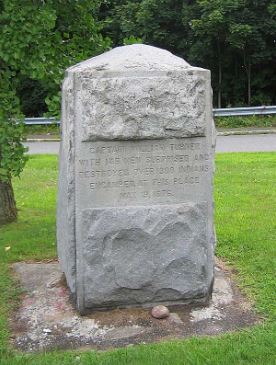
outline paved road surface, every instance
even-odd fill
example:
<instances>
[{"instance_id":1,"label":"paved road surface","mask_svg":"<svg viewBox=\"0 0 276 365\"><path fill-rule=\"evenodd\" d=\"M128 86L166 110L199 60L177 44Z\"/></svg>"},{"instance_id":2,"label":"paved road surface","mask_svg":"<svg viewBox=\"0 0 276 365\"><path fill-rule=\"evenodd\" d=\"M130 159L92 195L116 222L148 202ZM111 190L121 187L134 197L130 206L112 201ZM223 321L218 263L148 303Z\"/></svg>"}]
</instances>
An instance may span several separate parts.
<instances>
[{"instance_id":1,"label":"paved road surface","mask_svg":"<svg viewBox=\"0 0 276 365\"><path fill-rule=\"evenodd\" d=\"M29 153L32 154L58 154L59 152L59 142L27 142L23 145L29 148Z\"/></svg>"},{"instance_id":2,"label":"paved road surface","mask_svg":"<svg viewBox=\"0 0 276 365\"><path fill-rule=\"evenodd\" d=\"M276 151L276 134L257 134L255 135L240 135L222 136L218 136L217 139L216 152L255 152Z\"/></svg>"},{"instance_id":3,"label":"paved road surface","mask_svg":"<svg viewBox=\"0 0 276 365\"><path fill-rule=\"evenodd\" d=\"M276 134L261 134L257 135L240 135L222 136L218 136L217 139L216 152L248 152L271 151L276 151ZM59 149L59 142L29 142L24 145L29 147L29 153L32 154L42 153L43 154L57 154Z\"/></svg>"}]
</instances>

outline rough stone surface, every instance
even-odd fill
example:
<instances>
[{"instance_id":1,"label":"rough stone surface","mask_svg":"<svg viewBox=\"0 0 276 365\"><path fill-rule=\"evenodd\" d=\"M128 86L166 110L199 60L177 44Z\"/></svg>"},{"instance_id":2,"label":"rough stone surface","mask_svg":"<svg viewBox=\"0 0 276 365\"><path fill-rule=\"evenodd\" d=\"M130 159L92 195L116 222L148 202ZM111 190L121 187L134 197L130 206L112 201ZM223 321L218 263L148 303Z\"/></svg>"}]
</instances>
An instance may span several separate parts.
<instances>
[{"instance_id":1,"label":"rough stone surface","mask_svg":"<svg viewBox=\"0 0 276 365\"><path fill-rule=\"evenodd\" d=\"M212 280L212 251L209 247L206 232L207 221L206 216L207 207L205 203L198 204L192 203L146 207L135 207L92 209L83 211L82 227L82 248L83 252L81 265L85 274L84 292L85 308L111 307L129 305L138 305L146 303L171 302L176 302L185 300L207 298ZM125 298L129 298L126 304Z\"/></svg>"},{"instance_id":2,"label":"rough stone surface","mask_svg":"<svg viewBox=\"0 0 276 365\"><path fill-rule=\"evenodd\" d=\"M81 63L67 70L67 78L74 79L75 87L81 97L76 99L77 112L80 116L80 121L82 128L80 136L83 141L91 141L101 139L115 140L147 139L206 135L206 98L209 91L208 84L209 71L192 67L182 59L173 55L167 51L144 45L133 45L125 47L119 47L104 54Z\"/></svg>"},{"instance_id":3,"label":"rough stone surface","mask_svg":"<svg viewBox=\"0 0 276 365\"><path fill-rule=\"evenodd\" d=\"M127 346L140 343L149 343L164 340L199 335L214 335L248 326L259 321L258 317L252 311L250 302L246 301L234 284L229 273L222 265L215 270L213 297L207 306L183 305L169 307L171 313L167 318L160 320L153 318L149 310L141 308L120 309L105 311L94 311L86 316L80 316L73 307L71 302L68 288L65 285L58 263L15 263L13 268L21 284L24 293L21 298L21 302L16 312L11 314L10 327L12 331L12 343L17 349L28 352L78 348L84 348L109 349L113 347Z\"/></svg>"},{"instance_id":4,"label":"rough stone surface","mask_svg":"<svg viewBox=\"0 0 276 365\"><path fill-rule=\"evenodd\" d=\"M160 305L159 305L152 308L151 313L152 317L156 318L157 319L162 319L166 318L170 315L170 311L169 310L166 306Z\"/></svg>"},{"instance_id":5,"label":"rough stone surface","mask_svg":"<svg viewBox=\"0 0 276 365\"><path fill-rule=\"evenodd\" d=\"M166 51L145 45L134 45L118 48L69 68L63 85L62 136L60 163L57 229L59 259L70 289L76 299L78 309L82 314L93 308L123 307L208 300L212 289L214 240L212 186L213 182L214 132L209 71L192 67L183 60Z\"/></svg>"},{"instance_id":6,"label":"rough stone surface","mask_svg":"<svg viewBox=\"0 0 276 365\"><path fill-rule=\"evenodd\" d=\"M157 77L122 77L104 78L100 82L98 79L90 80L82 79L82 117L83 131L81 137L83 141L90 141L100 139L119 139L123 140L136 139L155 139L173 137L196 136L202 136L206 134L205 106L205 92L206 82L200 73L192 72L181 75L176 74Z\"/></svg>"}]
</instances>

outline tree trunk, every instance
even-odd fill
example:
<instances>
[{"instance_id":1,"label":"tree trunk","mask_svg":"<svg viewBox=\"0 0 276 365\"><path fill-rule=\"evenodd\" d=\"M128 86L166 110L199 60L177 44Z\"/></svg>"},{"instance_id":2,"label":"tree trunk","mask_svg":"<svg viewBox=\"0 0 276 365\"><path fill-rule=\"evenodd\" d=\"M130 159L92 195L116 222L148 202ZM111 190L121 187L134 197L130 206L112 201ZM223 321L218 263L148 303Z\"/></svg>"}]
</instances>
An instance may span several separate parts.
<instances>
[{"instance_id":1,"label":"tree trunk","mask_svg":"<svg viewBox=\"0 0 276 365\"><path fill-rule=\"evenodd\" d=\"M222 74L222 69L220 59L219 62L219 81L218 96L218 108L221 108L221 90Z\"/></svg>"},{"instance_id":2,"label":"tree trunk","mask_svg":"<svg viewBox=\"0 0 276 365\"><path fill-rule=\"evenodd\" d=\"M15 200L12 186L11 181L5 182L0 181L0 225L14 221L17 217L17 212Z\"/></svg>"},{"instance_id":3,"label":"tree trunk","mask_svg":"<svg viewBox=\"0 0 276 365\"><path fill-rule=\"evenodd\" d=\"M246 55L246 51L244 48L243 56L244 60L244 64L247 81L247 103L249 107L251 104L251 60L249 55L248 57L248 61Z\"/></svg>"},{"instance_id":4,"label":"tree trunk","mask_svg":"<svg viewBox=\"0 0 276 365\"><path fill-rule=\"evenodd\" d=\"M218 43L218 108L221 108L221 101L222 77L222 72L221 55L221 50L219 40Z\"/></svg>"},{"instance_id":5,"label":"tree trunk","mask_svg":"<svg viewBox=\"0 0 276 365\"><path fill-rule=\"evenodd\" d=\"M247 78L247 82L248 80L247 84L248 98L248 104L250 107L251 103L251 64L250 59L248 63Z\"/></svg>"}]
</instances>

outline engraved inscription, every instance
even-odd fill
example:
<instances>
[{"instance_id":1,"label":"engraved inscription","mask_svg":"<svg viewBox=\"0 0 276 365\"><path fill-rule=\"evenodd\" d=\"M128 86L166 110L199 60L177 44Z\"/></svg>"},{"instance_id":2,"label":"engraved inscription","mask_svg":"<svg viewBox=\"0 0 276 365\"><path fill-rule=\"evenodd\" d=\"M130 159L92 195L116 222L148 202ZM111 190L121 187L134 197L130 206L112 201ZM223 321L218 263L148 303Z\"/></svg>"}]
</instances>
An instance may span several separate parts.
<instances>
[{"instance_id":1,"label":"engraved inscription","mask_svg":"<svg viewBox=\"0 0 276 365\"><path fill-rule=\"evenodd\" d=\"M139 141L133 142L121 141L93 142L81 143L81 154L82 158L77 158L77 171L78 179L82 189L86 190L88 201L90 196L92 202L110 203L115 202L125 204L130 203L141 204L149 202L165 203L172 199L177 202L183 200L189 192L196 194L198 188L209 175L210 170L210 157L205 148L205 138L181 139L150 141Z\"/></svg>"}]
</instances>

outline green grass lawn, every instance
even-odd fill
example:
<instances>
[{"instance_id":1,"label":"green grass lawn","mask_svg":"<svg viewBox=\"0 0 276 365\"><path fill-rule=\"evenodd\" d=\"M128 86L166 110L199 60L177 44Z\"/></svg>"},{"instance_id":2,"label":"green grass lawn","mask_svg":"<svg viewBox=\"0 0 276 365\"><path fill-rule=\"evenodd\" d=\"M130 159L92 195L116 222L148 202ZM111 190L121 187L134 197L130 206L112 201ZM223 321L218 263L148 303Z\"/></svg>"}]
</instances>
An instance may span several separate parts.
<instances>
[{"instance_id":1,"label":"green grass lawn","mask_svg":"<svg viewBox=\"0 0 276 365\"><path fill-rule=\"evenodd\" d=\"M60 134L60 128L58 124L52 123L53 124L45 125L25 125L24 128L23 133L23 137L26 138L29 136L36 135L47 135L47 134L54 138L59 138Z\"/></svg>"},{"instance_id":2,"label":"green grass lawn","mask_svg":"<svg viewBox=\"0 0 276 365\"><path fill-rule=\"evenodd\" d=\"M28 162L21 179L14 179L14 185L19 213L19 220L0 229L0 365L29 364L35 365L70 364L116 365L129 364L170 364L175 365L196 364L232 364L258 364L263 365L276 364L276 306L275 269L276 253L276 153L217 154L216 163L215 196L216 206L217 255L236 268L237 281L242 289L254 300L256 309L265 319L264 323L249 329L216 337L195 337L188 340L166 342L157 344L137 346L105 352L98 352L91 351L81 352L65 351L26 355L17 353L9 347L8 315L17 305L20 292L10 275L9 264L14 261L51 259L56 257L55 228L55 207L57 183L57 156L32 156Z\"/></svg>"}]
</instances>

